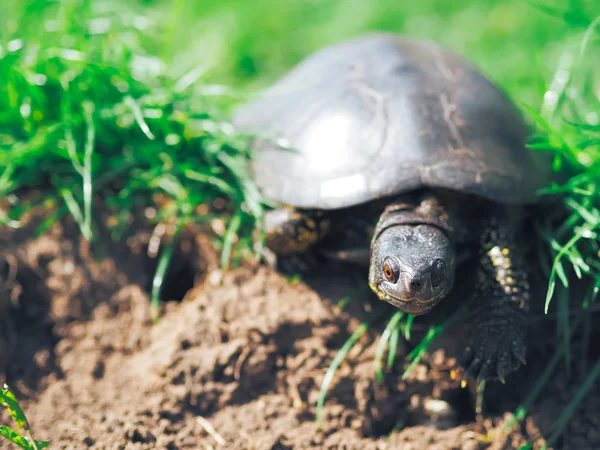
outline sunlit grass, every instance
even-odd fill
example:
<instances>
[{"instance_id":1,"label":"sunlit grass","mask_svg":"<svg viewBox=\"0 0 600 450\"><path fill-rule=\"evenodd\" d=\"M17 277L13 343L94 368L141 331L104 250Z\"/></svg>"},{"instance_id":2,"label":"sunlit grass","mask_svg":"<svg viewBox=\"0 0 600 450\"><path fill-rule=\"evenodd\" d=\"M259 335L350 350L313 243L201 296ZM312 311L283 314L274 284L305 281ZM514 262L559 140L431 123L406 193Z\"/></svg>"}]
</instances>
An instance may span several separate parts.
<instances>
[{"instance_id":1,"label":"sunlit grass","mask_svg":"<svg viewBox=\"0 0 600 450\"><path fill-rule=\"evenodd\" d=\"M41 450L48 447L50 443L46 441L38 441L33 438L30 426L25 414L11 389L5 384L0 390L0 408L5 409L18 427L18 431L11 428L5 425L0 425L0 435L22 449L27 450Z\"/></svg>"},{"instance_id":2,"label":"sunlit grass","mask_svg":"<svg viewBox=\"0 0 600 450\"><path fill-rule=\"evenodd\" d=\"M368 330L372 322L364 322L357 327L337 353L331 362L326 372L322 381L316 407L316 422L321 426L323 418L322 416L328 390L338 368L345 359L350 351L359 340Z\"/></svg>"},{"instance_id":3,"label":"sunlit grass","mask_svg":"<svg viewBox=\"0 0 600 450\"><path fill-rule=\"evenodd\" d=\"M253 227L253 218L261 216L262 206L259 193L254 189L246 171L247 146L245 137L239 136L228 121L227 108L234 100L220 94L214 85L210 96L205 92L206 86L197 72L177 72L161 54L165 47L162 26L116 2L77 1L49 2L35 0L24 7L2 5L11 14L1 16L0 63L0 196L10 199L15 207L0 214L2 224L17 227L22 214L35 205L46 205L51 213L38 231L43 231L67 214L72 217L87 240L94 243L100 207L112 213L109 223L114 238L118 240L131 224L133 212L148 207L158 208L155 222L173 222L179 227L191 222L207 222L215 218L211 211L215 201L220 201L221 216L234 215L234 225L215 243L224 247L224 266L237 248L249 255L250 249L248 237ZM38 191L38 197L24 204L20 195L25 189Z\"/></svg>"}]
</instances>

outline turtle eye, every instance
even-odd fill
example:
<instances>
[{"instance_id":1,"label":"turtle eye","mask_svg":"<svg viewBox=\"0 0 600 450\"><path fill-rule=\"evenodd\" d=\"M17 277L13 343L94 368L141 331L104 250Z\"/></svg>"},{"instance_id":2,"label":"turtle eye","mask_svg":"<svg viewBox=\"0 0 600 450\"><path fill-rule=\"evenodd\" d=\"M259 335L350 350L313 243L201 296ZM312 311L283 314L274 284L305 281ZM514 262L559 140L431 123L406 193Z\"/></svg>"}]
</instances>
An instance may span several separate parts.
<instances>
[{"instance_id":1,"label":"turtle eye","mask_svg":"<svg viewBox=\"0 0 600 450\"><path fill-rule=\"evenodd\" d=\"M431 274L431 282L433 287L438 286L443 280L446 274L446 266L445 262L441 259L437 259L432 263Z\"/></svg>"},{"instance_id":2,"label":"turtle eye","mask_svg":"<svg viewBox=\"0 0 600 450\"><path fill-rule=\"evenodd\" d=\"M385 277L389 282L396 283L399 277L399 266L396 260L388 257L384 262L383 267L383 273Z\"/></svg>"}]
</instances>

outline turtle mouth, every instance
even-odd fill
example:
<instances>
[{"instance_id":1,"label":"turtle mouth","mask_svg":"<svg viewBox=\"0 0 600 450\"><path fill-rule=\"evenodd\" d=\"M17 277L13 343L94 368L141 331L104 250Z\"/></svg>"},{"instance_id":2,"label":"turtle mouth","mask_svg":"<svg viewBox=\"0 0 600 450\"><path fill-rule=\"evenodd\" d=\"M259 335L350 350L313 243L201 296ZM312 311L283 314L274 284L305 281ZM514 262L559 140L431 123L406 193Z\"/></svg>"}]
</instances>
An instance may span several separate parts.
<instances>
[{"instance_id":1,"label":"turtle mouth","mask_svg":"<svg viewBox=\"0 0 600 450\"><path fill-rule=\"evenodd\" d=\"M441 296L436 296L425 299L414 296L401 296L388 290L381 282L377 287L377 291L381 299L386 301L396 307L409 314L416 315L421 315L428 312L438 303Z\"/></svg>"}]
</instances>

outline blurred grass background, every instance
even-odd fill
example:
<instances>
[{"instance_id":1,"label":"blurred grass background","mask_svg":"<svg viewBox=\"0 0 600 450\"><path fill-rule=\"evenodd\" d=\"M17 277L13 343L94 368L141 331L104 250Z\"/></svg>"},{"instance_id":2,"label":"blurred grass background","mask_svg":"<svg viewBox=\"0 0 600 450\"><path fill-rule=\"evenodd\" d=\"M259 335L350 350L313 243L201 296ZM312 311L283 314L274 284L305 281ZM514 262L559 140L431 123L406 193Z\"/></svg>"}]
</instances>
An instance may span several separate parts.
<instances>
[{"instance_id":1,"label":"blurred grass background","mask_svg":"<svg viewBox=\"0 0 600 450\"><path fill-rule=\"evenodd\" d=\"M132 207L156 203L156 193L170 200L162 203L160 219L200 220L197 207L223 196L237 218L223 239L229 239L228 249L238 234L247 235L253 218L261 214L260 196L248 182L244 166L246 143L227 122L232 107L276 79L305 56L323 46L371 30L387 30L434 39L467 56L510 93L517 103L552 116L560 106L572 73L582 37L600 10L595 0L563 0L538 4L519 0L482 2L425 0L411 4L389 0L255 0L206 1L26 0L0 3L0 196L8 197L14 205L10 213L0 211L0 223L17 226L18 217L26 208L13 195L24 187L44 187L44 203L56 205L58 211L48 219L45 228L62 214L71 213L88 239L93 237L92 199L100 196L116 211L115 230L126 228ZM593 107L582 119L592 124L599 120ZM585 95L597 101L593 85L587 84ZM577 92L577 102L583 103L583 93Z\"/></svg>"},{"instance_id":2,"label":"blurred grass background","mask_svg":"<svg viewBox=\"0 0 600 450\"><path fill-rule=\"evenodd\" d=\"M172 48L182 51L177 64L185 67L202 62L213 69L214 79L240 87L261 86L273 80L305 56L328 44L372 30L386 30L433 39L456 50L471 59L512 94L523 101L535 104L545 89L545 82L555 69L565 49L566 40L578 40L577 32L586 29L599 12L600 8L594 0L550 0L537 3L512 0L483 2L428 0L412 3L378 0L366 2L358 0L259 0L255 2L226 0L213 4L207 1L174 2L180 6L171 11L171 21L178 24L168 33ZM164 2L147 2L152 17L164 15Z\"/></svg>"}]
</instances>

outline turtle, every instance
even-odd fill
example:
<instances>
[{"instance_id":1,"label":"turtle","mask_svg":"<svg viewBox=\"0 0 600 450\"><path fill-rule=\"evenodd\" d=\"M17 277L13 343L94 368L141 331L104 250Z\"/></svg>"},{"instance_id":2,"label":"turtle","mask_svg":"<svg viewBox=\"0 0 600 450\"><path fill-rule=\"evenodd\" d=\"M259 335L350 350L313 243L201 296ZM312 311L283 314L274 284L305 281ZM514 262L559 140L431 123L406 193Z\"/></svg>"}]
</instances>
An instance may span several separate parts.
<instances>
[{"instance_id":1,"label":"turtle","mask_svg":"<svg viewBox=\"0 0 600 450\"><path fill-rule=\"evenodd\" d=\"M432 40L379 31L327 45L309 55L260 94L240 105L231 117L234 127L251 137L251 176L265 199L271 204L262 220L265 248L281 259L316 254L364 266L368 284L378 298L413 316L427 314L452 292L458 271L470 270L469 337L456 361L465 378L500 381L526 363L526 333L531 294L530 277L521 238L527 216L526 209L539 200L538 189L549 183L549 165L540 153L527 149L529 126L509 95L464 56Z\"/></svg>"}]
</instances>

